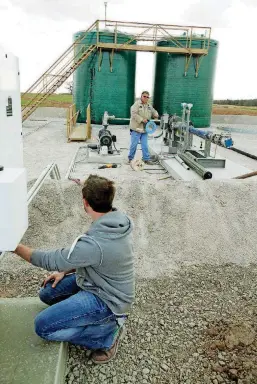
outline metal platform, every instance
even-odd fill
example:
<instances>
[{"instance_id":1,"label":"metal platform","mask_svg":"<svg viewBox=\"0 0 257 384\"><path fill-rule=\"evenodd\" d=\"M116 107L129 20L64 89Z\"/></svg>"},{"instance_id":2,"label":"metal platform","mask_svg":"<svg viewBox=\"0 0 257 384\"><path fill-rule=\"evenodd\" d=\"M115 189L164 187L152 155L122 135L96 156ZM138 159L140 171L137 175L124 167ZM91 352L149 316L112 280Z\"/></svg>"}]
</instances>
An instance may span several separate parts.
<instances>
[{"instance_id":1,"label":"metal platform","mask_svg":"<svg viewBox=\"0 0 257 384\"><path fill-rule=\"evenodd\" d=\"M68 140L71 141L86 141L87 139L86 125L84 124L76 124L76 125L73 129L69 136Z\"/></svg>"},{"instance_id":2,"label":"metal platform","mask_svg":"<svg viewBox=\"0 0 257 384\"><path fill-rule=\"evenodd\" d=\"M177 180L191 181L194 180L202 180L201 176L199 175L192 169L188 170L181 166L174 156L168 154L168 147L163 146L160 139L158 140L149 140L149 149L152 155L156 155L160 156L160 162L173 178ZM226 159L226 168L205 168L212 173L212 180L227 180L253 171L243 166L239 165L228 159ZM222 159L220 156L216 156L217 159Z\"/></svg>"}]
</instances>

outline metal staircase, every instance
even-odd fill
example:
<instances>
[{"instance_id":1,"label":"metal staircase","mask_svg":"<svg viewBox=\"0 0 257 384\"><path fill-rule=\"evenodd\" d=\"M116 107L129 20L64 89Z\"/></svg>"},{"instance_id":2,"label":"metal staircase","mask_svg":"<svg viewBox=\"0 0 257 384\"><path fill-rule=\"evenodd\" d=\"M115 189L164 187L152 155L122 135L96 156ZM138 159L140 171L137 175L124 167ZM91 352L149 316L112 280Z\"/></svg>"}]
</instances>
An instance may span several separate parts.
<instances>
[{"instance_id":1,"label":"metal staircase","mask_svg":"<svg viewBox=\"0 0 257 384\"><path fill-rule=\"evenodd\" d=\"M89 29L85 31L85 34L76 40L54 63L27 91L23 95L23 99L28 99L28 101L22 108L22 121L24 121L37 109L39 105L59 88L72 74L79 66L86 59L97 49L97 45L92 45L86 46L80 42L87 36L87 34L96 29L96 22ZM76 47L81 44L81 48Z\"/></svg>"}]
</instances>

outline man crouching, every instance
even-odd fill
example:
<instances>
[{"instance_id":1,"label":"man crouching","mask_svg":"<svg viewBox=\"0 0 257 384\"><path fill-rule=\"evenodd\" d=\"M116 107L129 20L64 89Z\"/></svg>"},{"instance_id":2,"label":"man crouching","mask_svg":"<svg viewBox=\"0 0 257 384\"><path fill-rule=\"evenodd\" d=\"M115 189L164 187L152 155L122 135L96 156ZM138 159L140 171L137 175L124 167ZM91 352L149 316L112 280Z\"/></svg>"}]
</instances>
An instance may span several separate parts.
<instances>
[{"instance_id":1,"label":"man crouching","mask_svg":"<svg viewBox=\"0 0 257 384\"><path fill-rule=\"evenodd\" d=\"M58 271L47 277L39 294L41 300L50 306L38 314L35 320L35 332L44 339L54 341L67 341L93 351L91 357L94 363L98 364L107 363L114 358L117 352L119 342L124 331L124 323L126 319L134 298L134 261L132 235L133 224L130 218L123 213L116 210L112 205L115 194L115 187L113 182L105 178L94 175L90 175L84 184L82 191L84 209L93 221L86 233L77 237L71 247L67 249L63 248L51 251L34 250L21 244L16 248L15 253L27 261L38 267L51 271Z\"/></svg>"}]
</instances>

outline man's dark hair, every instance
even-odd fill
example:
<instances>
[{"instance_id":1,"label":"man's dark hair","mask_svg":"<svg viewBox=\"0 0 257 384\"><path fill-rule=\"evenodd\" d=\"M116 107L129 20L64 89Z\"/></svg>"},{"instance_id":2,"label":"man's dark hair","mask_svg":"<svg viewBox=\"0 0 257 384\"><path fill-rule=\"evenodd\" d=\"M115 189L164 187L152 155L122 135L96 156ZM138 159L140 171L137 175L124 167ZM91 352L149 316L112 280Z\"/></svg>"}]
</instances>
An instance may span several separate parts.
<instances>
[{"instance_id":1,"label":"man's dark hair","mask_svg":"<svg viewBox=\"0 0 257 384\"><path fill-rule=\"evenodd\" d=\"M82 194L84 199L88 202L91 208L96 212L103 213L107 213L112 209L112 205L116 189L115 190L114 182L103 177L96 175L90 175L84 183L82 190Z\"/></svg>"},{"instance_id":2,"label":"man's dark hair","mask_svg":"<svg viewBox=\"0 0 257 384\"><path fill-rule=\"evenodd\" d=\"M141 93L141 97L143 94L147 94L149 96L150 95L148 91L144 91Z\"/></svg>"}]
</instances>

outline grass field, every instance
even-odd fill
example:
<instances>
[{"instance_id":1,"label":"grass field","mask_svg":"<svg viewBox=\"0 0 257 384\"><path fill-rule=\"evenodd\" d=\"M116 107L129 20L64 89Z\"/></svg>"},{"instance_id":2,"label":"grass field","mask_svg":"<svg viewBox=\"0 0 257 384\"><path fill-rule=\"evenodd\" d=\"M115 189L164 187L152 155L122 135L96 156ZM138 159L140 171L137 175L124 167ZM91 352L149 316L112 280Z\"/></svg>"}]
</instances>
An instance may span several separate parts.
<instances>
[{"instance_id":1,"label":"grass field","mask_svg":"<svg viewBox=\"0 0 257 384\"><path fill-rule=\"evenodd\" d=\"M242 115L257 116L257 107L238 106L228 105L215 105L214 103L213 108L213 114L218 115Z\"/></svg>"},{"instance_id":2,"label":"grass field","mask_svg":"<svg viewBox=\"0 0 257 384\"><path fill-rule=\"evenodd\" d=\"M218 115L244 115L257 116L257 107L234 106L230 105L217 105L213 104L213 114ZM65 108L69 107L72 103L72 95L68 94L53 94L46 99L41 105L43 107L56 107ZM29 99L33 98L35 94L29 94L25 96L21 95L21 100L22 106L26 105Z\"/></svg>"},{"instance_id":3,"label":"grass field","mask_svg":"<svg viewBox=\"0 0 257 384\"><path fill-rule=\"evenodd\" d=\"M50 96L39 106L46 107L56 107L65 108L69 107L72 103L72 95L68 94L54 94ZM21 96L21 105L24 106L27 104L28 100L32 99L36 95L31 93L32 94L26 94L25 97L22 93Z\"/></svg>"}]
</instances>

